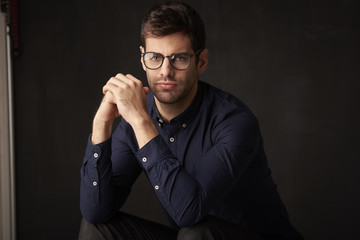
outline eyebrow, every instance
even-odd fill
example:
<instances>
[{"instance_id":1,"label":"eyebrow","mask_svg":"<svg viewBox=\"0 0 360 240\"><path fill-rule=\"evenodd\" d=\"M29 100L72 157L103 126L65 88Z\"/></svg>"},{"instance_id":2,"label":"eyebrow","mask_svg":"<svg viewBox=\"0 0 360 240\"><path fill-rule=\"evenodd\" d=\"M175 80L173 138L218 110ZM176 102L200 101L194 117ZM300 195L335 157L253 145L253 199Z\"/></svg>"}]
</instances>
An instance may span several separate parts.
<instances>
[{"instance_id":1,"label":"eyebrow","mask_svg":"<svg viewBox=\"0 0 360 240\"><path fill-rule=\"evenodd\" d=\"M180 52L171 53L170 55L166 55L167 56L170 56L178 54L186 53L193 54L187 51L178 51ZM144 53L149 52L163 55L164 57L165 55L163 54L158 52L152 51L147 51Z\"/></svg>"}]
</instances>

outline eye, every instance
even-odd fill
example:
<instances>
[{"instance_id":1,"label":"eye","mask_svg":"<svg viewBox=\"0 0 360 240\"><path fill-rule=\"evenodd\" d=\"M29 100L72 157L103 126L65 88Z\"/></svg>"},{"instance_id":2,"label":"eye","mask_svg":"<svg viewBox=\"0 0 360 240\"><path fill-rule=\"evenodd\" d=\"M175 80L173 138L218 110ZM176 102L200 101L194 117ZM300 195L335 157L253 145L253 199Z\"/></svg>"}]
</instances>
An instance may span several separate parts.
<instances>
[{"instance_id":1,"label":"eye","mask_svg":"<svg viewBox=\"0 0 360 240\"><path fill-rule=\"evenodd\" d=\"M146 53L145 58L144 56L145 61L150 61L157 62L162 60L162 56L158 54L154 53Z\"/></svg>"},{"instance_id":2,"label":"eye","mask_svg":"<svg viewBox=\"0 0 360 240\"><path fill-rule=\"evenodd\" d=\"M155 55L151 57L150 60L155 61L156 61L160 58L159 57Z\"/></svg>"},{"instance_id":3,"label":"eye","mask_svg":"<svg viewBox=\"0 0 360 240\"><path fill-rule=\"evenodd\" d=\"M162 59L161 55L157 54L152 54L152 56L150 58L151 61L161 61Z\"/></svg>"},{"instance_id":4,"label":"eye","mask_svg":"<svg viewBox=\"0 0 360 240\"><path fill-rule=\"evenodd\" d=\"M176 54L175 56L174 54L173 61L178 62L182 62L187 61L188 57L187 55L181 54Z\"/></svg>"}]
</instances>

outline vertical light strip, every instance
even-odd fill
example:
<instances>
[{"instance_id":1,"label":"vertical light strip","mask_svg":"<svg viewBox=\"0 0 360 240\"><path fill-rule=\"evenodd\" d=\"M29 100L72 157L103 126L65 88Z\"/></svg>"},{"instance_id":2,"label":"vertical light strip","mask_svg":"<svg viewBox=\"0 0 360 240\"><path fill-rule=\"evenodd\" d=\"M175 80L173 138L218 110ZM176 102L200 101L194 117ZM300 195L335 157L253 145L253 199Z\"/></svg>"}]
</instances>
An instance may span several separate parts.
<instances>
[{"instance_id":1,"label":"vertical light strip","mask_svg":"<svg viewBox=\"0 0 360 240\"><path fill-rule=\"evenodd\" d=\"M9 120L9 148L10 154L9 152L10 164L10 190L11 204L10 208L11 212L11 239L14 240L16 239L16 210L15 187L15 149L14 145L15 141L14 140L14 115L13 92L12 68L11 53L11 46L10 29L8 25L6 29L7 31L6 45L7 53L7 69L8 91L8 108L9 114L8 112Z\"/></svg>"}]
</instances>

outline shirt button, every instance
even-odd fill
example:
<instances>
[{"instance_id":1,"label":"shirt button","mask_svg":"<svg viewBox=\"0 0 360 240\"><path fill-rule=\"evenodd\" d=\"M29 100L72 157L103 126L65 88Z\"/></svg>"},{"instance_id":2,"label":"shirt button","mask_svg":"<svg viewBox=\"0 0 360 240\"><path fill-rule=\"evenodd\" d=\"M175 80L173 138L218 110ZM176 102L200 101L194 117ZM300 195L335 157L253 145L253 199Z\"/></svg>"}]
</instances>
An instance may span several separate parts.
<instances>
[{"instance_id":1,"label":"shirt button","mask_svg":"<svg viewBox=\"0 0 360 240\"><path fill-rule=\"evenodd\" d=\"M97 182L95 180L93 183L93 186L97 186Z\"/></svg>"},{"instance_id":2,"label":"shirt button","mask_svg":"<svg viewBox=\"0 0 360 240\"><path fill-rule=\"evenodd\" d=\"M157 185L156 184L154 188L156 189L154 190L157 190L159 189L159 186Z\"/></svg>"},{"instance_id":3,"label":"shirt button","mask_svg":"<svg viewBox=\"0 0 360 240\"><path fill-rule=\"evenodd\" d=\"M94 156L96 158L98 158L99 154L98 156L98 153L94 153L93 157Z\"/></svg>"},{"instance_id":4,"label":"shirt button","mask_svg":"<svg viewBox=\"0 0 360 240\"><path fill-rule=\"evenodd\" d=\"M147 159L146 157L143 157L142 160L144 163L148 160Z\"/></svg>"},{"instance_id":5,"label":"shirt button","mask_svg":"<svg viewBox=\"0 0 360 240\"><path fill-rule=\"evenodd\" d=\"M169 140L170 142L174 142L175 140L172 136Z\"/></svg>"},{"instance_id":6,"label":"shirt button","mask_svg":"<svg viewBox=\"0 0 360 240\"><path fill-rule=\"evenodd\" d=\"M187 126L184 122L182 125L183 128L186 128Z\"/></svg>"}]
</instances>

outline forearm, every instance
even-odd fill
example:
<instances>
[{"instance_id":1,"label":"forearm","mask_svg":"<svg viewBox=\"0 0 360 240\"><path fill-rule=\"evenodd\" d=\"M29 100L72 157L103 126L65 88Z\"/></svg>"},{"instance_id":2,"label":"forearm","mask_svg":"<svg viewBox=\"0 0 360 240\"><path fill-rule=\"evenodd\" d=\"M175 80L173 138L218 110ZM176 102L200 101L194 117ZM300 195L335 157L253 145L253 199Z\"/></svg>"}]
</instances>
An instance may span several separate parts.
<instances>
[{"instance_id":1,"label":"forearm","mask_svg":"<svg viewBox=\"0 0 360 240\"><path fill-rule=\"evenodd\" d=\"M110 138L112 133L113 124L115 119L111 119L109 120L103 119L99 110L95 116L93 122L92 130L91 141L94 145L104 142Z\"/></svg>"},{"instance_id":2,"label":"forearm","mask_svg":"<svg viewBox=\"0 0 360 240\"><path fill-rule=\"evenodd\" d=\"M137 152L138 159L146 171L153 188L164 208L178 226L188 226L193 224L202 219L202 217L204 197L203 190L198 181L194 177L187 173L178 159L174 156L166 145L161 136L158 136Z\"/></svg>"},{"instance_id":3,"label":"forearm","mask_svg":"<svg viewBox=\"0 0 360 240\"><path fill-rule=\"evenodd\" d=\"M92 132L81 171L82 180L81 185L81 207L84 217L96 222L107 220L120 206L125 200L133 183L138 176L141 170L133 154L138 148L134 149L129 147L128 139L131 135L127 132L119 131L115 138L111 139L113 124L116 118L122 117L122 124L130 124L136 136L139 149L158 134L157 130L146 110L146 95L149 90L143 87L140 81L129 75L118 74L117 76L109 80L103 89L104 97L94 118ZM97 145L106 146L105 150L101 147L97 147ZM109 146L112 141L113 152Z\"/></svg>"},{"instance_id":4,"label":"forearm","mask_svg":"<svg viewBox=\"0 0 360 240\"><path fill-rule=\"evenodd\" d=\"M144 146L155 137L160 134L159 133L157 129L149 115L145 113L142 118L138 118L137 120L132 122L131 125L133 129L138 143L139 149L140 149Z\"/></svg>"},{"instance_id":5,"label":"forearm","mask_svg":"<svg viewBox=\"0 0 360 240\"><path fill-rule=\"evenodd\" d=\"M88 222L97 223L108 220L115 212L117 208L117 203L115 197L115 191L114 186L112 183L112 166L110 158L111 153L110 140L109 140L99 145L93 145L89 140L81 170L80 204L81 211L83 216ZM121 202L120 197L126 199L127 195L119 196L119 202Z\"/></svg>"},{"instance_id":6,"label":"forearm","mask_svg":"<svg viewBox=\"0 0 360 240\"><path fill-rule=\"evenodd\" d=\"M209 148L201 154L193 154L194 151L198 151L196 144L187 143L188 147L183 159L176 157L167 145L163 137L158 136L137 152L137 158L144 168L161 203L177 225L181 227L188 226L196 223L208 214L210 210L217 207L219 203L230 192L234 184L241 176L244 168L246 169L253 154L252 147L248 148L237 144L232 144L227 141L218 143ZM189 158L186 165L182 164L185 158Z\"/></svg>"}]
</instances>

